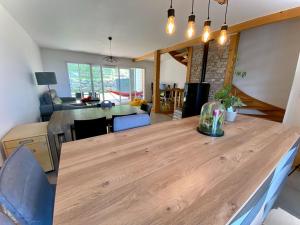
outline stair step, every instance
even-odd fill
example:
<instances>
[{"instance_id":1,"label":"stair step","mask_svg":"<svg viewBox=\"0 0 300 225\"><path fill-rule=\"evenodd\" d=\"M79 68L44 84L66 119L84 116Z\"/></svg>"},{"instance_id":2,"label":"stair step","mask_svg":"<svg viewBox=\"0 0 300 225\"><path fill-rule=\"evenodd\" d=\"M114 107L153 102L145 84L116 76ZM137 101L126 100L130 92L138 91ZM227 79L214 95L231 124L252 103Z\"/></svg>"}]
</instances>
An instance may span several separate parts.
<instances>
[{"instance_id":1,"label":"stair step","mask_svg":"<svg viewBox=\"0 0 300 225\"><path fill-rule=\"evenodd\" d=\"M183 53L175 54L175 57L187 57L188 53L189 52L181 52Z\"/></svg>"},{"instance_id":2,"label":"stair step","mask_svg":"<svg viewBox=\"0 0 300 225\"><path fill-rule=\"evenodd\" d=\"M183 63L187 63L188 61L188 59L186 58L180 61Z\"/></svg>"}]
</instances>

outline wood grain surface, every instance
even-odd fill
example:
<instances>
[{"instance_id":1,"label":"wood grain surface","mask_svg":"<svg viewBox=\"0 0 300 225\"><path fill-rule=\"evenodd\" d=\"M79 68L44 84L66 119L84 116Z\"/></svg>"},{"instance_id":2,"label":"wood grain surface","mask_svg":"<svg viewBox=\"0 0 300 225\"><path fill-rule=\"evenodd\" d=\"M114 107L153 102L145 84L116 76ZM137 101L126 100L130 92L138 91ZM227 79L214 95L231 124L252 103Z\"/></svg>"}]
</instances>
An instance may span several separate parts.
<instances>
[{"instance_id":1,"label":"wood grain surface","mask_svg":"<svg viewBox=\"0 0 300 225\"><path fill-rule=\"evenodd\" d=\"M227 223L230 219L250 197L274 168L280 159L292 146L299 139L299 129L286 127L278 123L257 118L238 115L237 122L224 125L225 136L220 138L213 138L199 134L196 130L199 121L197 117L157 124L124 132L107 135L64 144L62 150L56 195L54 215L54 225L71 225L147 225L151 224L162 225L222 225Z\"/></svg>"}]
</instances>

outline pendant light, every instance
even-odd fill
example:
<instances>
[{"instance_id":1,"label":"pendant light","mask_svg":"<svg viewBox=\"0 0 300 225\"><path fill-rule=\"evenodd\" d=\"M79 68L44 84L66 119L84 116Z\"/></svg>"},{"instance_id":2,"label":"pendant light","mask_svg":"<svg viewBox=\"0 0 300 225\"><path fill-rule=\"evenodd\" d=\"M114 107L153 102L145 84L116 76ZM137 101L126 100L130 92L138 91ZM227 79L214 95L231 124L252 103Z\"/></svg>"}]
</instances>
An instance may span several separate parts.
<instances>
[{"instance_id":1,"label":"pendant light","mask_svg":"<svg viewBox=\"0 0 300 225\"><path fill-rule=\"evenodd\" d=\"M171 0L170 9L169 7L168 14L168 18L166 28L166 33L170 35L172 35L175 31L175 11L172 6L172 0Z\"/></svg>"},{"instance_id":2,"label":"pendant light","mask_svg":"<svg viewBox=\"0 0 300 225\"><path fill-rule=\"evenodd\" d=\"M188 18L188 26L186 35L188 39L189 37L189 39L192 38L195 34L195 17L193 9L194 11L194 0L192 0L192 10L191 14Z\"/></svg>"},{"instance_id":3,"label":"pendant light","mask_svg":"<svg viewBox=\"0 0 300 225\"><path fill-rule=\"evenodd\" d=\"M108 38L110 46L110 54L109 56L105 56L104 59L106 62L111 63L115 63L119 61L119 58L113 56L112 53L112 38L110 35Z\"/></svg>"},{"instance_id":4,"label":"pendant light","mask_svg":"<svg viewBox=\"0 0 300 225\"><path fill-rule=\"evenodd\" d=\"M226 7L225 15L225 19L224 23L221 28L220 35L218 39L218 43L221 45L223 45L227 42L228 36L228 31L227 18L228 4L229 0L227 0Z\"/></svg>"},{"instance_id":5,"label":"pendant light","mask_svg":"<svg viewBox=\"0 0 300 225\"><path fill-rule=\"evenodd\" d=\"M210 25L211 27L210 12L210 0L208 2L208 15L207 19L204 23L204 26L202 34L202 41L206 43L208 41L209 41L211 33L211 29Z\"/></svg>"}]
</instances>

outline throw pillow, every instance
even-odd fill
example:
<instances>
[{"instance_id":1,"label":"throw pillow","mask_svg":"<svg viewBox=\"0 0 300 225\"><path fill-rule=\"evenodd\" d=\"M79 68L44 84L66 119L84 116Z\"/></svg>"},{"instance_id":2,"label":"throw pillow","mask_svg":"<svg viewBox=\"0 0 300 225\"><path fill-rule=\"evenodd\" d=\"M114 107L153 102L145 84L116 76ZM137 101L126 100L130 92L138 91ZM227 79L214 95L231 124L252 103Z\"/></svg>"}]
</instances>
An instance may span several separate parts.
<instances>
[{"instance_id":1,"label":"throw pillow","mask_svg":"<svg viewBox=\"0 0 300 225\"><path fill-rule=\"evenodd\" d=\"M64 102L58 97L56 97L53 99L53 103L56 104L61 104Z\"/></svg>"}]
</instances>

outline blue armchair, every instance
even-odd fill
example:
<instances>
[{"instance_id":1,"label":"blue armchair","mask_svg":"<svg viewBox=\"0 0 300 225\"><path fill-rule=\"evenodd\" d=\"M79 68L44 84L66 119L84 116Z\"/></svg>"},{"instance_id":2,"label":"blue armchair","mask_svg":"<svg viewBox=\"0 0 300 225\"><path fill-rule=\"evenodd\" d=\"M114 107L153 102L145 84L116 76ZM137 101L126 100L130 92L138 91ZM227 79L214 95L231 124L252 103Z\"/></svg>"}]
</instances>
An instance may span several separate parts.
<instances>
[{"instance_id":1,"label":"blue armchair","mask_svg":"<svg viewBox=\"0 0 300 225\"><path fill-rule=\"evenodd\" d=\"M52 223L54 205L55 191L55 186L50 185L44 172L32 153L32 152L25 147L21 147L11 154L4 164L0 174L0 205L6 217L8 217L20 225L51 225ZM8 219L3 216L0 218L8 224Z\"/></svg>"}]
</instances>

